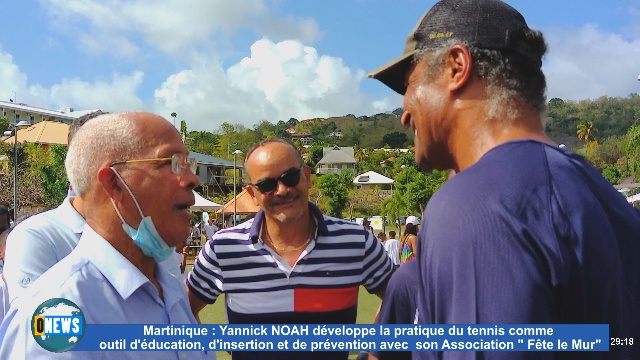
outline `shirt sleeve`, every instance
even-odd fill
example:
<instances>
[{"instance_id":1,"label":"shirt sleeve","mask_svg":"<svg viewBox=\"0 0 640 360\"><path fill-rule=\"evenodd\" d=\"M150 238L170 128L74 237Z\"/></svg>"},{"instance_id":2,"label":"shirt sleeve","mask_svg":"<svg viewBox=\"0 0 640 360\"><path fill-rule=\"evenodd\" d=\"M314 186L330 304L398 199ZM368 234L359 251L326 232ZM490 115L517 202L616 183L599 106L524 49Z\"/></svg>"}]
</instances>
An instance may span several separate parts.
<instances>
[{"instance_id":1,"label":"shirt sleeve","mask_svg":"<svg viewBox=\"0 0 640 360\"><path fill-rule=\"evenodd\" d=\"M193 267L187 278L187 285L191 291L206 303L211 304L215 302L217 298L223 291L224 278L215 251L215 237L207 241L197 257Z\"/></svg>"},{"instance_id":2,"label":"shirt sleeve","mask_svg":"<svg viewBox=\"0 0 640 360\"><path fill-rule=\"evenodd\" d=\"M46 271L59 261L57 254L57 250L46 237L31 227L26 223L22 223L17 226L9 235L6 241L6 252L4 269L3 270L8 289L10 304L17 297Z\"/></svg>"},{"instance_id":3,"label":"shirt sleeve","mask_svg":"<svg viewBox=\"0 0 640 360\"><path fill-rule=\"evenodd\" d=\"M413 261L405 264L398 268L389 281L376 323L379 324L413 324L416 319L416 310L417 288L419 279L417 262Z\"/></svg>"},{"instance_id":4,"label":"shirt sleeve","mask_svg":"<svg viewBox=\"0 0 640 360\"><path fill-rule=\"evenodd\" d=\"M379 314L376 320L376 324L413 324L416 318L416 302L418 279L417 273L418 269L416 261L411 261L398 268L389 281L381 307ZM406 351L402 352L398 351L390 352L374 351L373 354L380 360L396 360L411 359L411 351Z\"/></svg>"},{"instance_id":5,"label":"shirt sleeve","mask_svg":"<svg viewBox=\"0 0 640 360\"><path fill-rule=\"evenodd\" d=\"M365 243L363 263L362 283L369 293L375 293L383 290L386 286L393 272L393 264L386 252L382 243L374 237L370 231L364 231L365 235Z\"/></svg>"}]
</instances>

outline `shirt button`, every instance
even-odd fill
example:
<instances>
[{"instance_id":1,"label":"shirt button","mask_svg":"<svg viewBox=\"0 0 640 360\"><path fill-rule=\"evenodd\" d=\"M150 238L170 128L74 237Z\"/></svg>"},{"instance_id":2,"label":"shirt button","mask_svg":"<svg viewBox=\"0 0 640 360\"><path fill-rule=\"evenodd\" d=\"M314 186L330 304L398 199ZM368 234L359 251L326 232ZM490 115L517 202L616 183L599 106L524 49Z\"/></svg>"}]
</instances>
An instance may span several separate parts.
<instances>
[{"instance_id":1,"label":"shirt button","mask_svg":"<svg viewBox=\"0 0 640 360\"><path fill-rule=\"evenodd\" d=\"M186 359L187 358L187 354L185 353L183 353L182 356L183 359Z\"/></svg>"}]
</instances>

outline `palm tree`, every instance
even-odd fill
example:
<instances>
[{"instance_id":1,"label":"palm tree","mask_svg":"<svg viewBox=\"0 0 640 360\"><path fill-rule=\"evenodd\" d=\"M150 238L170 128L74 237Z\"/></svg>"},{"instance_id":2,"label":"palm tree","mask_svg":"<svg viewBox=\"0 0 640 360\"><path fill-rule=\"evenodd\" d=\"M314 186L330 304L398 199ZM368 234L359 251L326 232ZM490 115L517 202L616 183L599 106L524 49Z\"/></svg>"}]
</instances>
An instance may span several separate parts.
<instances>
[{"instance_id":1,"label":"palm tree","mask_svg":"<svg viewBox=\"0 0 640 360\"><path fill-rule=\"evenodd\" d=\"M174 120L174 128L176 124L175 123L175 119L176 121L177 114L176 112L172 112L171 115L172 118L173 116Z\"/></svg>"},{"instance_id":2,"label":"palm tree","mask_svg":"<svg viewBox=\"0 0 640 360\"><path fill-rule=\"evenodd\" d=\"M591 120L583 119L577 125L577 135L579 139L585 142L585 149L590 141L594 139L595 129Z\"/></svg>"},{"instance_id":3,"label":"palm tree","mask_svg":"<svg viewBox=\"0 0 640 360\"><path fill-rule=\"evenodd\" d=\"M408 213L408 206L406 200L401 191L395 189L391 198L388 198L383 201L381 207L381 212L383 216L387 216L395 225L395 220L402 214ZM401 227L398 235L401 236Z\"/></svg>"}]
</instances>

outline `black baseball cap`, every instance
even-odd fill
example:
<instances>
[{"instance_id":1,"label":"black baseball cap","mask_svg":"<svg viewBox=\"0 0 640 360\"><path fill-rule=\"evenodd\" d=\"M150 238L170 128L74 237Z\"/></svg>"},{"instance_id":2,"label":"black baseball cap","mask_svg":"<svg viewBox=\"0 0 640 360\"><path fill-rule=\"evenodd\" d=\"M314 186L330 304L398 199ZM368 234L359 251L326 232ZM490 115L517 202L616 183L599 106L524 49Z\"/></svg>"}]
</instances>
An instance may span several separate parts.
<instances>
[{"instance_id":1,"label":"black baseball cap","mask_svg":"<svg viewBox=\"0 0 640 360\"><path fill-rule=\"evenodd\" d=\"M368 74L367 77L377 79L403 96L406 91L405 77L412 63L414 54L419 50L439 47L451 38L466 42L470 45L485 49L498 50L506 50L521 55L534 62L539 68L542 64L541 54L533 50L522 35L529 28L523 16L515 9L509 5L499 0L442 0L435 4L419 21L407 38L404 51L402 55Z\"/></svg>"}]
</instances>

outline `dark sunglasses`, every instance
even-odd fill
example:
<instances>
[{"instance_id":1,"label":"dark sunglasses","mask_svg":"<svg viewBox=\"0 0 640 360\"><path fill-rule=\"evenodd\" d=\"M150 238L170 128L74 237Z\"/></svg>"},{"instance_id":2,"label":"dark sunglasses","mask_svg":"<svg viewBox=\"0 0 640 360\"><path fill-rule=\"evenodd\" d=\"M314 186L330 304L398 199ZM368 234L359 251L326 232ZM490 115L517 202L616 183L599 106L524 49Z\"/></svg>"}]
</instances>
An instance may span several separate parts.
<instances>
[{"instance_id":1,"label":"dark sunglasses","mask_svg":"<svg viewBox=\"0 0 640 360\"><path fill-rule=\"evenodd\" d=\"M294 187L298 185L300 180L300 174L303 167L300 168L292 169L285 172L277 178L267 178L260 181L254 184L248 184L255 187L262 193L266 195L269 195L276 191L278 185L278 181L283 182L281 183L290 188Z\"/></svg>"}]
</instances>

